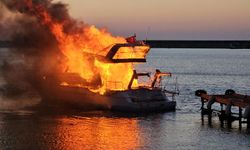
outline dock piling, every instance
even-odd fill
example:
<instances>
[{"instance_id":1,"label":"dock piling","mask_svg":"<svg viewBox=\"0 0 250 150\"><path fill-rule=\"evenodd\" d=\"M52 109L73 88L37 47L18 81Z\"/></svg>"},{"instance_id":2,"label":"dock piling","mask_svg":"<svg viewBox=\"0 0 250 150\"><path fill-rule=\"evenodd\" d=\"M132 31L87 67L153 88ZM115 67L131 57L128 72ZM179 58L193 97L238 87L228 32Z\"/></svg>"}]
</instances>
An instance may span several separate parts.
<instances>
[{"instance_id":1,"label":"dock piling","mask_svg":"<svg viewBox=\"0 0 250 150\"><path fill-rule=\"evenodd\" d=\"M239 119L238 117L239 121L239 128L241 131L242 127L242 109L243 108L239 107Z\"/></svg>"}]
</instances>

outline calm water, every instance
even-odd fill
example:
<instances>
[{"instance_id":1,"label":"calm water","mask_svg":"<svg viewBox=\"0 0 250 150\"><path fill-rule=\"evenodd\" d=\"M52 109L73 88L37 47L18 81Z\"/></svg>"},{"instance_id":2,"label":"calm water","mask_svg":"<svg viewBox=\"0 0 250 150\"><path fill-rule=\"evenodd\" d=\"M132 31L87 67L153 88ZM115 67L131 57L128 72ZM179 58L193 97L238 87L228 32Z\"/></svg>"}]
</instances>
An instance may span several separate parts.
<instances>
[{"instance_id":1,"label":"calm water","mask_svg":"<svg viewBox=\"0 0 250 150\"><path fill-rule=\"evenodd\" d=\"M250 149L250 134L243 125L243 131L239 131L237 122L234 123L232 129L221 128L218 119L214 118L212 127L208 126L206 120L203 126L200 117L200 100L193 95L196 89L205 89L210 93L223 93L226 89L231 88L243 94L250 94L250 50L241 50L205 49L201 50L183 49L152 49L148 57L148 63L140 67L142 71L148 69L153 72L155 68L172 72L178 79L179 86L181 93L176 99L178 104L176 112L144 115L145 114L124 114L98 111L92 112L83 112L76 110L66 110L62 108L51 108L47 110L43 108L38 108L34 111L20 109L8 110L4 109L5 106L11 107L3 99L1 102L4 106L0 106L0 149L102 149L112 149L116 150L121 149L171 149L192 149ZM164 82L172 86L174 82L168 78ZM12 102L19 106L29 100L24 100L20 103Z\"/></svg>"}]
</instances>

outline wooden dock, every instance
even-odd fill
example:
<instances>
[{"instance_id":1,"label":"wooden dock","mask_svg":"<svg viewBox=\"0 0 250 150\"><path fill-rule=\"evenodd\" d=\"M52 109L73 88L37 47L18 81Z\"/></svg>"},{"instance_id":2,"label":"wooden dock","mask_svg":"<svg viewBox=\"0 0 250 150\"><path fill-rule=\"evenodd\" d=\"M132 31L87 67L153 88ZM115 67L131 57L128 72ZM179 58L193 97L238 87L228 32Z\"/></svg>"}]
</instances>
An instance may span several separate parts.
<instances>
[{"instance_id":1,"label":"wooden dock","mask_svg":"<svg viewBox=\"0 0 250 150\"><path fill-rule=\"evenodd\" d=\"M247 124L247 128L250 128L250 96L235 93L235 91L231 89L227 89L229 90L226 90L224 95L208 95L206 91L204 90L196 90L195 95L201 98L201 115L203 123L204 121L204 115L208 115L208 122L211 126L212 122L212 113L217 113L222 127L224 126L224 122L226 121L229 128L231 128L231 126L232 122L238 120L239 122L239 126L240 130L242 128L242 124L245 123ZM214 103L216 103L220 104L220 110L213 109L212 107ZM238 113L233 113L231 109L233 107L237 107L238 109Z\"/></svg>"}]
</instances>

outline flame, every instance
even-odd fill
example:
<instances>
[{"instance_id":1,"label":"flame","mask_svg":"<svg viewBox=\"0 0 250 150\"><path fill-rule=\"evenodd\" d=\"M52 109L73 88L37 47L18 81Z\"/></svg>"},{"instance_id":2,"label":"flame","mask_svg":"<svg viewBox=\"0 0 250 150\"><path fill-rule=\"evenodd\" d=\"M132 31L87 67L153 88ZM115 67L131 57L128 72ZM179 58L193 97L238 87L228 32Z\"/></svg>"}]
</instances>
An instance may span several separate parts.
<instances>
[{"instance_id":1,"label":"flame","mask_svg":"<svg viewBox=\"0 0 250 150\"><path fill-rule=\"evenodd\" d=\"M54 19L49 13L45 6L41 4L34 4L32 0L24 0L26 4L26 8L41 21L41 24L47 26L51 32L55 37L58 43L58 47L62 53L66 57L66 61L63 62L62 69L64 73L73 74L77 74L82 78L82 82L77 83L77 85L82 87L87 88L93 92L97 92L101 94L106 94L104 93L110 90L113 91L120 91L128 89L128 85L133 75L133 69L134 71L133 63L112 63L101 60L98 56L104 56L110 51L110 46L116 43L126 43L126 39L122 37L114 37L108 32L104 29L99 29L94 26L85 25L78 23L76 31L65 32L65 27L71 20L58 21ZM120 53L115 56L117 58L122 57L126 57L130 58L133 57L137 58L136 54L131 54L131 48L123 48ZM62 81L62 86L68 86L72 85L66 81ZM137 79L133 83L132 88L137 88L138 86ZM138 57L145 56L145 53L141 53Z\"/></svg>"}]
</instances>

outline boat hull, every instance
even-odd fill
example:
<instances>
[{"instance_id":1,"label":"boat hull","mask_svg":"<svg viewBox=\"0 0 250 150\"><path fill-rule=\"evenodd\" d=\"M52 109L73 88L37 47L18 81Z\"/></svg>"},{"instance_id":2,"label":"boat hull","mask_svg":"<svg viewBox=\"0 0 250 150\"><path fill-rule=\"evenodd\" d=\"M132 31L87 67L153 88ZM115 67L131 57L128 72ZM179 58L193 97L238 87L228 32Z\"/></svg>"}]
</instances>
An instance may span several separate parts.
<instances>
[{"instance_id":1,"label":"boat hull","mask_svg":"<svg viewBox=\"0 0 250 150\"><path fill-rule=\"evenodd\" d=\"M76 87L62 86L56 86L44 89L41 94L43 99L43 103L50 105L63 105L69 107L75 107L79 108L83 110L109 110L127 112L147 112L170 111L174 111L176 106L176 102L168 100L165 94L159 89L152 89L142 88L123 91L111 91L105 94L106 95L101 95L97 93L92 92L85 88Z\"/></svg>"}]
</instances>

